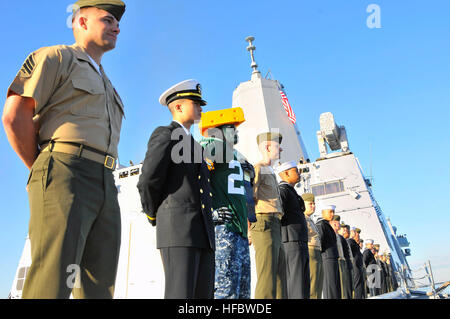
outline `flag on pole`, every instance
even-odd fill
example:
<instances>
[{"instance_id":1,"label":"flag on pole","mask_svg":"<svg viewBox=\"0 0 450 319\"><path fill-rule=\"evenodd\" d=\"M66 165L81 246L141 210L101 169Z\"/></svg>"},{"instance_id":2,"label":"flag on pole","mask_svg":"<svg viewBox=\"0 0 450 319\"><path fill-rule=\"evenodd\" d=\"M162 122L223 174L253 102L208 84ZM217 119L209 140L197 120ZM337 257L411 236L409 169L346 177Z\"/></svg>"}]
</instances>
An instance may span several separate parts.
<instances>
[{"instance_id":1,"label":"flag on pole","mask_svg":"<svg viewBox=\"0 0 450 319\"><path fill-rule=\"evenodd\" d=\"M284 92L280 91L280 94L282 99L282 103L284 107L290 121L294 124L296 123L296 117L292 109L286 96Z\"/></svg>"}]
</instances>

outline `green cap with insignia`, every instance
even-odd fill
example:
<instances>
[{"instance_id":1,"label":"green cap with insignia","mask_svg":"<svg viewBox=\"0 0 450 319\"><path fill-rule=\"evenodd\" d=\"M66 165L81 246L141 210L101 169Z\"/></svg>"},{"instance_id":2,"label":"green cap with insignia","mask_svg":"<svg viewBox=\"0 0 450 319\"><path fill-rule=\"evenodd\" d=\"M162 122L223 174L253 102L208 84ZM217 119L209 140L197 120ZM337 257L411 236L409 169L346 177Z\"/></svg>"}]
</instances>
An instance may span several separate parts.
<instances>
[{"instance_id":1,"label":"green cap with insignia","mask_svg":"<svg viewBox=\"0 0 450 319\"><path fill-rule=\"evenodd\" d=\"M315 201L315 197L314 194L310 193L305 193L301 195L302 199L305 201L313 202Z\"/></svg>"},{"instance_id":2,"label":"green cap with insignia","mask_svg":"<svg viewBox=\"0 0 450 319\"><path fill-rule=\"evenodd\" d=\"M332 219L332 221L340 221L341 217L338 215L334 215Z\"/></svg>"},{"instance_id":3,"label":"green cap with insignia","mask_svg":"<svg viewBox=\"0 0 450 319\"><path fill-rule=\"evenodd\" d=\"M79 0L74 4L73 9L73 15L80 9L88 7L95 7L106 11L110 13L119 21L120 21L125 11L126 6L124 2L120 0Z\"/></svg>"},{"instance_id":4,"label":"green cap with insignia","mask_svg":"<svg viewBox=\"0 0 450 319\"><path fill-rule=\"evenodd\" d=\"M268 141L275 141L281 144L282 140L282 136L280 133L272 132L267 132L257 135L257 143L258 145L263 142Z\"/></svg>"}]
</instances>

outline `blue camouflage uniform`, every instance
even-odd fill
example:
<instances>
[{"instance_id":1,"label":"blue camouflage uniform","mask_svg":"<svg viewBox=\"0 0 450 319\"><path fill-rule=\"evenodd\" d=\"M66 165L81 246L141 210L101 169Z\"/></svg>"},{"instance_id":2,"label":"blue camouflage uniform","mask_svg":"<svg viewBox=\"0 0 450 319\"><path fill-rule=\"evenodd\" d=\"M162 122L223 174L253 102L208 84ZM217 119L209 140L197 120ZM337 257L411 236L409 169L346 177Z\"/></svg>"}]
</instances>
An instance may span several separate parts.
<instances>
[{"instance_id":1,"label":"blue camouflage uniform","mask_svg":"<svg viewBox=\"0 0 450 319\"><path fill-rule=\"evenodd\" d=\"M247 233L247 203L246 192L244 184L244 173L241 165L237 160L235 154L233 160L226 162L215 161L210 164L211 175L212 203L213 210L223 207L227 208L232 212L233 216L231 220L224 224L215 225L216 252L215 257L215 280L214 299L250 299L250 260L249 247ZM209 150L209 154L215 155L215 150L226 146L222 140L215 138L203 138L201 144L204 148Z\"/></svg>"}]
</instances>

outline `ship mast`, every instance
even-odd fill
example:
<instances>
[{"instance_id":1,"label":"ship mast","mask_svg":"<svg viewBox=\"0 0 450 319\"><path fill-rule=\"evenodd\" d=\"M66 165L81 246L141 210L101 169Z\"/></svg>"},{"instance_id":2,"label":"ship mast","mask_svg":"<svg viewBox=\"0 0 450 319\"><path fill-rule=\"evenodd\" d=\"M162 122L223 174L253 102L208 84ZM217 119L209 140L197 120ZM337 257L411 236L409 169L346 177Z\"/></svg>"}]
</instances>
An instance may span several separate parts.
<instances>
[{"instance_id":1,"label":"ship mast","mask_svg":"<svg viewBox=\"0 0 450 319\"><path fill-rule=\"evenodd\" d=\"M246 50L250 52L251 60L251 68L253 69L252 76L252 80L255 76L257 78L261 78L261 75L258 69L257 68L258 66L255 60L254 56L254 52L256 49L257 48L253 45L253 41L256 39L252 36L250 36L245 39L249 44L249 45Z\"/></svg>"}]
</instances>

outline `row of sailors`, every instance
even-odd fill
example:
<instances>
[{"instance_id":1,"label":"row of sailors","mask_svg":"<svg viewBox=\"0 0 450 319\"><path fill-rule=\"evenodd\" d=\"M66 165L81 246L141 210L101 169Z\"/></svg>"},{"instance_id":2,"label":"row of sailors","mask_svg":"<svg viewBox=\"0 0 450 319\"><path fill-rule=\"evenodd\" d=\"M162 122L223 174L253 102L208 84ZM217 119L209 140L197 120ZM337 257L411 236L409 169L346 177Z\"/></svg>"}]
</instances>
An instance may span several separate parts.
<instances>
[{"instance_id":1,"label":"row of sailors","mask_svg":"<svg viewBox=\"0 0 450 319\"><path fill-rule=\"evenodd\" d=\"M255 243L256 270L258 277L255 294L255 298L323 299L362 299L396 290L398 286L391 260L390 255L379 251L379 245L374 245L373 240L367 239L363 250L363 241L360 237L361 230L345 224L335 212L336 207L332 205L321 207L321 217L315 223L311 217L315 212L315 196L308 192L299 197L294 188L301 178L295 162L286 162L273 169L281 181L278 186L283 214L281 218L281 249L279 253L284 256L284 260L280 261L277 266L269 268L274 269L273 276L277 278L276 288L270 283L271 279L264 275L263 264L268 262L270 256L265 256L265 260L258 260L260 247ZM250 235L256 234L254 228Z\"/></svg>"},{"instance_id":2,"label":"row of sailors","mask_svg":"<svg viewBox=\"0 0 450 319\"><path fill-rule=\"evenodd\" d=\"M314 271L319 279L316 284L311 286L311 298L322 297L330 299L361 299L397 290L397 283L390 260L390 254L379 253L379 245L373 245L373 240L367 239L363 250L363 241L360 237L361 230L341 222L340 216L335 214L335 205L321 207L322 216L315 225L308 216L309 232L314 232L314 224L318 232L318 237L322 240L320 245L323 274L323 280L321 280L321 270L316 267L312 267L310 258L310 266L312 277ZM305 205L310 207L309 201L314 198L312 194L304 194ZM305 211L305 214L311 216L312 211Z\"/></svg>"}]
</instances>

